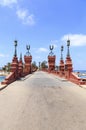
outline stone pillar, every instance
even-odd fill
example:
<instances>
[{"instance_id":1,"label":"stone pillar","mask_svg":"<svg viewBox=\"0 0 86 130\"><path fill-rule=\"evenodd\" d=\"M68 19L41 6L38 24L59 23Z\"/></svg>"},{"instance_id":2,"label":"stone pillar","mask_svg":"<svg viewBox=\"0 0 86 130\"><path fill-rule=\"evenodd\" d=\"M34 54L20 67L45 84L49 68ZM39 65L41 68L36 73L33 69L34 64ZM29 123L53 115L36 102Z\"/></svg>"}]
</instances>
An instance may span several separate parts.
<instances>
[{"instance_id":1,"label":"stone pillar","mask_svg":"<svg viewBox=\"0 0 86 130\"><path fill-rule=\"evenodd\" d=\"M23 66L22 57L22 53L20 56L20 59L18 63L18 78L22 77L23 75Z\"/></svg>"},{"instance_id":2,"label":"stone pillar","mask_svg":"<svg viewBox=\"0 0 86 130\"><path fill-rule=\"evenodd\" d=\"M73 70L72 63L72 61L70 57L66 57L65 66L65 76L68 80L70 77L70 75Z\"/></svg>"},{"instance_id":3,"label":"stone pillar","mask_svg":"<svg viewBox=\"0 0 86 130\"><path fill-rule=\"evenodd\" d=\"M32 71L31 64L32 60L32 56L26 56L25 54L24 59L25 63L24 70L24 74L26 75L31 73Z\"/></svg>"},{"instance_id":4,"label":"stone pillar","mask_svg":"<svg viewBox=\"0 0 86 130\"><path fill-rule=\"evenodd\" d=\"M68 80L69 79L72 71L73 71L72 62L70 55L69 48L70 44L70 40L67 40L67 47L68 47L66 60L65 63L65 76Z\"/></svg>"},{"instance_id":5,"label":"stone pillar","mask_svg":"<svg viewBox=\"0 0 86 130\"><path fill-rule=\"evenodd\" d=\"M16 56L14 56L11 64L11 68L10 72L14 72L14 76L16 80L18 76L18 60Z\"/></svg>"},{"instance_id":6,"label":"stone pillar","mask_svg":"<svg viewBox=\"0 0 86 130\"><path fill-rule=\"evenodd\" d=\"M14 78L17 79L18 77L18 64L17 51L17 47L16 49L17 45L17 40L15 40L14 43L15 48L14 55L11 66L11 72L14 72Z\"/></svg>"},{"instance_id":7,"label":"stone pillar","mask_svg":"<svg viewBox=\"0 0 86 130\"><path fill-rule=\"evenodd\" d=\"M48 70L49 72L53 70L55 70L55 62L56 56L55 55L53 56L48 56Z\"/></svg>"},{"instance_id":8,"label":"stone pillar","mask_svg":"<svg viewBox=\"0 0 86 130\"><path fill-rule=\"evenodd\" d=\"M61 77L64 76L64 62L61 58L59 68L59 74Z\"/></svg>"},{"instance_id":9,"label":"stone pillar","mask_svg":"<svg viewBox=\"0 0 86 130\"><path fill-rule=\"evenodd\" d=\"M61 77L64 76L64 64L63 55L62 51L63 53L63 48L65 47L61 46L61 56L59 68L59 74Z\"/></svg>"}]
</instances>

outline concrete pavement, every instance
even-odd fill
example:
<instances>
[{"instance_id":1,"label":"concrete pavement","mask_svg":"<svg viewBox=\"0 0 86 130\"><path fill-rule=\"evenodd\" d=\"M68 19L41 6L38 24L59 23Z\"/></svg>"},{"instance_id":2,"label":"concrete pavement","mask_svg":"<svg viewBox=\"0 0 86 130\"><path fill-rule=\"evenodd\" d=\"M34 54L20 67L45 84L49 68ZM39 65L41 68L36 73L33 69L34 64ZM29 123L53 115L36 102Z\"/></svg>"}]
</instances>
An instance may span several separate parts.
<instances>
[{"instance_id":1,"label":"concrete pavement","mask_svg":"<svg viewBox=\"0 0 86 130\"><path fill-rule=\"evenodd\" d=\"M79 86L72 83L66 80L62 80L56 76L42 72L37 72L33 74L28 76L24 79L15 82L9 85L4 89L0 93L0 129L3 130L86 130L86 93L85 89L80 88Z\"/></svg>"},{"instance_id":2,"label":"concrete pavement","mask_svg":"<svg viewBox=\"0 0 86 130\"><path fill-rule=\"evenodd\" d=\"M25 80L31 76L33 75L31 74L28 75L20 79L20 81L24 81ZM9 85L4 85L6 84L2 85L0 81L0 90L6 89L5 88Z\"/></svg>"},{"instance_id":3,"label":"concrete pavement","mask_svg":"<svg viewBox=\"0 0 86 130\"><path fill-rule=\"evenodd\" d=\"M50 75L51 75L55 77L59 80L64 81L69 81L67 79L59 77L50 73ZM33 75L31 74L29 75L28 75L20 79L20 80L24 81L25 80L31 76ZM1 90L7 87L7 85L2 85L0 82L0 90ZM80 87L86 89L86 85L77 85Z\"/></svg>"}]
</instances>

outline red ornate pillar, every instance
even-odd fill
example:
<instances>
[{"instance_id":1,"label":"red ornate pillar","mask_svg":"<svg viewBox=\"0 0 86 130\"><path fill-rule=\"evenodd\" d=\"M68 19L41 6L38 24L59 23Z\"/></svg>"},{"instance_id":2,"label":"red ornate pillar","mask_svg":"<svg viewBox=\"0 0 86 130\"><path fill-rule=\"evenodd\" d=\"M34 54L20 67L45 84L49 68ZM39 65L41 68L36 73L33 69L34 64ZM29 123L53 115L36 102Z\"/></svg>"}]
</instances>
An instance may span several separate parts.
<instances>
[{"instance_id":1,"label":"red ornate pillar","mask_svg":"<svg viewBox=\"0 0 86 130\"><path fill-rule=\"evenodd\" d=\"M66 59L65 64L65 76L68 80L70 77L70 75L73 70L71 56L70 58L69 48L70 44L70 40L67 41L68 50Z\"/></svg>"},{"instance_id":2,"label":"red ornate pillar","mask_svg":"<svg viewBox=\"0 0 86 130\"><path fill-rule=\"evenodd\" d=\"M71 72L73 71L72 62L72 61L70 57L66 57L65 66L65 77L69 79L70 77Z\"/></svg>"},{"instance_id":3,"label":"red ornate pillar","mask_svg":"<svg viewBox=\"0 0 86 130\"><path fill-rule=\"evenodd\" d=\"M31 69L32 56L26 56L25 54L24 59L25 63L24 70L25 75L30 74L32 70Z\"/></svg>"},{"instance_id":4,"label":"red ornate pillar","mask_svg":"<svg viewBox=\"0 0 86 130\"><path fill-rule=\"evenodd\" d=\"M14 41L15 49L14 56L11 64L11 68L10 72L14 72L14 78L17 79L18 75L18 64L17 51L16 49L17 45L17 41L16 40Z\"/></svg>"},{"instance_id":5,"label":"red ornate pillar","mask_svg":"<svg viewBox=\"0 0 86 130\"><path fill-rule=\"evenodd\" d=\"M14 42L15 50L13 59L11 65L10 72L11 72L5 79L2 83L3 84L9 84L15 81L18 77L18 64L17 51L16 49L17 45L17 41L15 40Z\"/></svg>"},{"instance_id":6,"label":"red ornate pillar","mask_svg":"<svg viewBox=\"0 0 86 130\"><path fill-rule=\"evenodd\" d=\"M62 60L60 60L59 70L59 74L61 77L64 76L64 61Z\"/></svg>"},{"instance_id":7,"label":"red ornate pillar","mask_svg":"<svg viewBox=\"0 0 86 130\"><path fill-rule=\"evenodd\" d=\"M20 56L20 59L18 63L18 78L22 77L23 75L23 66L22 57L22 53Z\"/></svg>"},{"instance_id":8,"label":"red ornate pillar","mask_svg":"<svg viewBox=\"0 0 86 130\"><path fill-rule=\"evenodd\" d=\"M64 65L63 54L62 55L63 50L63 46L61 46L61 56L59 68L59 74L61 77L64 76Z\"/></svg>"},{"instance_id":9,"label":"red ornate pillar","mask_svg":"<svg viewBox=\"0 0 86 130\"><path fill-rule=\"evenodd\" d=\"M49 72L53 70L55 70L55 62L56 56L55 55L53 56L48 56L48 68Z\"/></svg>"},{"instance_id":10,"label":"red ornate pillar","mask_svg":"<svg viewBox=\"0 0 86 130\"><path fill-rule=\"evenodd\" d=\"M55 64L56 56L52 54L54 53L52 51L54 48L53 44L52 47L50 44L50 48L49 46L50 50L50 52L48 58L48 71L50 72L54 70L55 70Z\"/></svg>"},{"instance_id":11,"label":"red ornate pillar","mask_svg":"<svg viewBox=\"0 0 86 130\"><path fill-rule=\"evenodd\" d=\"M18 61L17 57L13 57L12 63L11 64L11 68L10 72L14 72L15 74L15 80L18 76Z\"/></svg>"},{"instance_id":12,"label":"red ornate pillar","mask_svg":"<svg viewBox=\"0 0 86 130\"><path fill-rule=\"evenodd\" d=\"M32 57L29 51L30 49L30 45L27 45L26 47L27 51L26 55L24 57L25 64L24 67L24 75L30 74L32 71L31 63L32 61Z\"/></svg>"}]
</instances>

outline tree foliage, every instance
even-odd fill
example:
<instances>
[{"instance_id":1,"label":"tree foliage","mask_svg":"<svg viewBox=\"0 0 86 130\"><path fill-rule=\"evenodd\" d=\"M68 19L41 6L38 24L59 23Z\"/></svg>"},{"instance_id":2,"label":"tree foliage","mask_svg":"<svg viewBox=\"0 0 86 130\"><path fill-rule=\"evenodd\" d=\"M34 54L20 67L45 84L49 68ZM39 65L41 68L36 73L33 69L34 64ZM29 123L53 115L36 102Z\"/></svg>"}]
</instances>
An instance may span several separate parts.
<instances>
[{"instance_id":1,"label":"tree foliage","mask_svg":"<svg viewBox=\"0 0 86 130\"><path fill-rule=\"evenodd\" d=\"M38 68L38 66L37 66L35 61L33 61L32 64L32 70L37 70Z\"/></svg>"},{"instance_id":2,"label":"tree foliage","mask_svg":"<svg viewBox=\"0 0 86 130\"><path fill-rule=\"evenodd\" d=\"M41 68L48 68L47 63L48 62L44 60L41 64Z\"/></svg>"}]
</instances>

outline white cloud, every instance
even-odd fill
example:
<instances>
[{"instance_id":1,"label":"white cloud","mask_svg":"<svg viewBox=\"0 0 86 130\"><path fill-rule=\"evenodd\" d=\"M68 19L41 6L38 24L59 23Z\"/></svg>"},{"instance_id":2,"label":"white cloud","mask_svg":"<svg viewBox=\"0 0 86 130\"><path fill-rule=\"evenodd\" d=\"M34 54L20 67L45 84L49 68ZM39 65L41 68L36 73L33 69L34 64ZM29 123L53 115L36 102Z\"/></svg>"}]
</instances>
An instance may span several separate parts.
<instances>
[{"instance_id":1,"label":"white cloud","mask_svg":"<svg viewBox=\"0 0 86 130\"><path fill-rule=\"evenodd\" d=\"M48 52L48 49L44 48L40 48L39 47L38 52Z\"/></svg>"},{"instance_id":2,"label":"white cloud","mask_svg":"<svg viewBox=\"0 0 86 130\"><path fill-rule=\"evenodd\" d=\"M80 34L68 34L64 35L61 39L61 41L64 43L66 43L69 37L70 41L71 46L85 46L86 44L86 35Z\"/></svg>"},{"instance_id":3,"label":"white cloud","mask_svg":"<svg viewBox=\"0 0 86 130\"><path fill-rule=\"evenodd\" d=\"M16 0L0 0L0 5L2 6L6 6L10 7L14 4L17 4L18 1Z\"/></svg>"},{"instance_id":4,"label":"white cloud","mask_svg":"<svg viewBox=\"0 0 86 130\"><path fill-rule=\"evenodd\" d=\"M54 47L54 49L57 48L58 40L52 40L51 43L51 45L55 46Z\"/></svg>"},{"instance_id":5,"label":"white cloud","mask_svg":"<svg viewBox=\"0 0 86 130\"><path fill-rule=\"evenodd\" d=\"M33 14L29 14L27 9L18 9L16 12L17 15L20 20L22 20L22 23L28 25L34 25L35 24L34 15Z\"/></svg>"},{"instance_id":6,"label":"white cloud","mask_svg":"<svg viewBox=\"0 0 86 130\"><path fill-rule=\"evenodd\" d=\"M28 10L26 9L22 9L20 6L19 0L0 0L0 6L7 7L12 8L10 7L15 7L15 11L17 16L22 22L23 24L28 25L30 26L35 24L34 15L33 14L29 14ZM13 6L14 5L16 6Z\"/></svg>"},{"instance_id":7,"label":"white cloud","mask_svg":"<svg viewBox=\"0 0 86 130\"><path fill-rule=\"evenodd\" d=\"M34 56L34 59L40 59L42 57L38 56Z\"/></svg>"},{"instance_id":8,"label":"white cloud","mask_svg":"<svg viewBox=\"0 0 86 130\"><path fill-rule=\"evenodd\" d=\"M3 57L8 57L8 55L0 54L0 57L5 58Z\"/></svg>"},{"instance_id":9,"label":"white cloud","mask_svg":"<svg viewBox=\"0 0 86 130\"><path fill-rule=\"evenodd\" d=\"M4 55L2 54L0 54L0 57L4 57Z\"/></svg>"}]
</instances>

